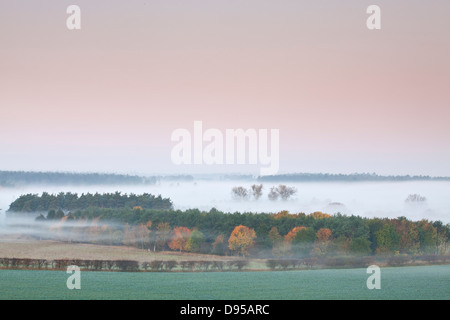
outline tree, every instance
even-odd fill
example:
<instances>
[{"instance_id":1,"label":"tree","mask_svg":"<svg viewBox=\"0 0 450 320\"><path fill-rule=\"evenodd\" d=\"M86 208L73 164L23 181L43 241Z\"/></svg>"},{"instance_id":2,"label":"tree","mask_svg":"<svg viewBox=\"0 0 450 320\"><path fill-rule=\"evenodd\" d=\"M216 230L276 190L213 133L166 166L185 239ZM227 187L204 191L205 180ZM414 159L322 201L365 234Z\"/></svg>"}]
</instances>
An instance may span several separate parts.
<instances>
[{"instance_id":1,"label":"tree","mask_svg":"<svg viewBox=\"0 0 450 320\"><path fill-rule=\"evenodd\" d=\"M123 234L123 244L127 246L136 246L136 239L133 230L134 229L130 227L128 223L126 223L124 227Z\"/></svg>"},{"instance_id":2,"label":"tree","mask_svg":"<svg viewBox=\"0 0 450 320\"><path fill-rule=\"evenodd\" d=\"M426 197L422 196L419 194L410 194L405 200L406 203L422 203L426 201Z\"/></svg>"},{"instance_id":3,"label":"tree","mask_svg":"<svg viewBox=\"0 0 450 320\"><path fill-rule=\"evenodd\" d=\"M278 199L279 197L280 196L276 187L272 187L269 192L268 195L269 200L274 201Z\"/></svg>"},{"instance_id":4,"label":"tree","mask_svg":"<svg viewBox=\"0 0 450 320\"><path fill-rule=\"evenodd\" d=\"M316 234L312 228L307 227L303 227L296 232L294 237L292 240L292 245L294 253L298 254L301 256L308 256L313 247L314 242L316 237Z\"/></svg>"},{"instance_id":5,"label":"tree","mask_svg":"<svg viewBox=\"0 0 450 320\"><path fill-rule=\"evenodd\" d=\"M418 222L418 235L420 243L420 248L422 252L427 253L435 253L437 250L437 244L438 246L437 237L437 231L435 227L428 220L424 219Z\"/></svg>"},{"instance_id":6,"label":"tree","mask_svg":"<svg viewBox=\"0 0 450 320\"><path fill-rule=\"evenodd\" d=\"M262 191L263 185L261 184L258 185L254 184L251 186L252 194L255 200L258 200L262 195Z\"/></svg>"},{"instance_id":7,"label":"tree","mask_svg":"<svg viewBox=\"0 0 450 320\"><path fill-rule=\"evenodd\" d=\"M272 227L268 234L268 236L272 244L273 245L277 243L282 241L283 237L279 234L278 229L275 225L274 227Z\"/></svg>"},{"instance_id":8,"label":"tree","mask_svg":"<svg viewBox=\"0 0 450 320\"><path fill-rule=\"evenodd\" d=\"M56 211L52 209L53 210L50 210L48 211L46 219L48 220L52 220L55 219Z\"/></svg>"},{"instance_id":9,"label":"tree","mask_svg":"<svg viewBox=\"0 0 450 320\"><path fill-rule=\"evenodd\" d=\"M182 227L175 227L173 231L173 235L172 239L169 243L169 248L173 250L186 251L187 249L188 240L191 235L191 230L188 228L184 227L180 226Z\"/></svg>"},{"instance_id":10,"label":"tree","mask_svg":"<svg viewBox=\"0 0 450 320\"><path fill-rule=\"evenodd\" d=\"M241 186L237 187L234 187L232 190L232 194L234 199L241 200L249 199L248 198L249 194L248 190Z\"/></svg>"},{"instance_id":11,"label":"tree","mask_svg":"<svg viewBox=\"0 0 450 320\"><path fill-rule=\"evenodd\" d=\"M277 191L280 196L282 200L287 200L298 191L297 190L295 187L289 187L285 185L280 185L277 187Z\"/></svg>"},{"instance_id":12,"label":"tree","mask_svg":"<svg viewBox=\"0 0 450 320\"><path fill-rule=\"evenodd\" d=\"M44 221L47 219L42 215L44 214L40 214L39 216L34 219L37 221Z\"/></svg>"},{"instance_id":13,"label":"tree","mask_svg":"<svg viewBox=\"0 0 450 320\"><path fill-rule=\"evenodd\" d=\"M404 217L400 217L392 221L393 225L394 224L396 231L399 235L399 248L398 248L400 252L409 253L417 253L420 245L419 240L419 235L416 224L409 221Z\"/></svg>"},{"instance_id":14,"label":"tree","mask_svg":"<svg viewBox=\"0 0 450 320\"><path fill-rule=\"evenodd\" d=\"M443 255L447 253L447 250L450 238L450 224L444 225L441 220L440 222L439 220L433 223L433 227L435 227L437 232L437 240L438 252Z\"/></svg>"},{"instance_id":15,"label":"tree","mask_svg":"<svg viewBox=\"0 0 450 320\"><path fill-rule=\"evenodd\" d=\"M303 226L296 226L298 227L294 227L286 236L285 234L284 240L287 241L292 242L299 231L300 231L307 228Z\"/></svg>"},{"instance_id":16,"label":"tree","mask_svg":"<svg viewBox=\"0 0 450 320\"><path fill-rule=\"evenodd\" d=\"M226 250L225 240L225 236L222 234L221 234L217 236L213 244L212 245L212 253L215 254L220 255L224 255Z\"/></svg>"},{"instance_id":17,"label":"tree","mask_svg":"<svg viewBox=\"0 0 450 320\"><path fill-rule=\"evenodd\" d=\"M151 222L146 223L148 224L140 224L134 227L133 229L135 236L136 241L139 247L139 248L144 249L149 243L149 233L150 235L149 224L151 227Z\"/></svg>"},{"instance_id":18,"label":"tree","mask_svg":"<svg viewBox=\"0 0 450 320\"><path fill-rule=\"evenodd\" d=\"M331 216L329 214L323 213L319 211L317 211L315 212L310 214L311 217L315 219L319 219L330 218Z\"/></svg>"},{"instance_id":19,"label":"tree","mask_svg":"<svg viewBox=\"0 0 450 320\"><path fill-rule=\"evenodd\" d=\"M326 228L322 228L318 230L316 234L316 240L318 243L323 242L327 242L330 238L332 234L332 232L330 229Z\"/></svg>"},{"instance_id":20,"label":"tree","mask_svg":"<svg viewBox=\"0 0 450 320\"><path fill-rule=\"evenodd\" d=\"M326 228L322 228L317 231L316 236L315 244L314 245L314 249L315 255L320 256L324 255L327 253L328 247L330 243L332 232L330 229Z\"/></svg>"},{"instance_id":21,"label":"tree","mask_svg":"<svg viewBox=\"0 0 450 320\"><path fill-rule=\"evenodd\" d=\"M383 227L375 233L376 240L378 245L376 252L378 254L382 254L391 253L398 250L399 245L400 235L396 231L394 225L389 222L391 221L385 221Z\"/></svg>"},{"instance_id":22,"label":"tree","mask_svg":"<svg viewBox=\"0 0 450 320\"><path fill-rule=\"evenodd\" d=\"M163 251L168 241L171 230L170 226L168 222L162 222L158 224L156 228L154 244L154 251L156 251L156 247L159 247Z\"/></svg>"},{"instance_id":23,"label":"tree","mask_svg":"<svg viewBox=\"0 0 450 320\"><path fill-rule=\"evenodd\" d=\"M279 233L277 227L272 227L268 234L268 237L272 245L272 254L275 256L281 256L283 253L283 238Z\"/></svg>"},{"instance_id":24,"label":"tree","mask_svg":"<svg viewBox=\"0 0 450 320\"><path fill-rule=\"evenodd\" d=\"M54 219L60 220L60 219L64 218L65 215L64 212L60 209L59 208L55 215Z\"/></svg>"},{"instance_id":25,"label":"tree","mask_svg":"<svg viewBox=\"0 0 450 320\"><path fill-rule=\"evenodd\" d=\"M349 249L352 254L359 255L365 255L370 254L371 250L370 245L370 241L364 238L353 238L355 239L351 239L349 245Z\"/></svg>"},{"instance_id":26,"label":"tree","mask_svg":"<svg viewBox=\"0 0 450 320\"><path fill-rule=\"evenodd\" d=\"M256 234L254 230L242 225L238 225L240 226L235 227L228 241L229 245L229 249L243 255L247 254L249 249L254 245L254 241L256 237Z\"/></svg>"},{"instance_id":27,"label":"tree","mask_svg":"<svg viewBox=\"0 0 450 320\"><path fill-rule=\"evenodd\" d=\"M193 230L189 238L186 246L186 250L192 252L198 252L205 240L203 233L197 230Z\"/></svg>"}]
</instances>

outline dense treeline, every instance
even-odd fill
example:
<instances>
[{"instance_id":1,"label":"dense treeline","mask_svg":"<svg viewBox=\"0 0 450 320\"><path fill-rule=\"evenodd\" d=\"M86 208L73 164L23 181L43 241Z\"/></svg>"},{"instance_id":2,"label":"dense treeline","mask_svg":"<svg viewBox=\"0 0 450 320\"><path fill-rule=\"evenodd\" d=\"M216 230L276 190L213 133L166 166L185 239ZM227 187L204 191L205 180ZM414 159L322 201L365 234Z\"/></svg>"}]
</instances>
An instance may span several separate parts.
<instances>
[{"instance_id":1,"label":"dense treeline","mask_svg":"<svg viewBox=\"0 0 450 320\"><path fill-rule=\"evenodd\" d=\"M85 209L90 207L105 208L131 208L138 207L148 209L158 209L167 210L172 209L172 203L170 199L145 193L141 195L129 194L121 194L120 192L99 194L84 193L79 196L77 193L60 193L56 195L44 192L40 195L36 194L29 194L23 195L10 204L9 212L47 212L51 210L73 211L80 209Z\"/></svg>"},{"instance_id":2,"label":"dense treeline","mask_svg":"<svg viewBox=\"0 0 450 320\"><path fill-rule=\"evenodd\" d=\"M339 214L331 215L319 212L308 214L301 213L293 214L283 211L275 214L267 213L226 213L213 209L207 212L194 209L182 211L178 210L158 210L135 207L118 209L94 208L78 210L59 216L63 222L53 229L59 236L59 240L76 241L80 238L84 241L96 243L134 246L154 251L165 250L184 251L224 255L233 254L258 257L325 257L355 255L359 256L370 255L388 256L397 255L447 254L450 235L450 226L438 221L411 221L403 217L393 219L367 218ZM73 231L84 232L82 237L75 237ZM48 213L47 219L56 219ZM42 215L40 220L47 220ZM87 220L93 223L86 224Z\"/></svg>"},{"instance_id":3,"label":"dense treeline","mask_svg":"<svg viewBox=\"0 0 450 320\"><path fill-rule=\"evenodd\" d=\"M386 176L378 175L374 173L371 174L367 173L341 174L315 173L295 173L291 174L285 174L262 176L257 178L258 181L263 182L327 182L335 181L342 182L363 182L386 181L450 181L450 177L414 176L407 175L399 176L390 175Z\"/></svg>"},{"instance_id":4,"label":"dense treeline","mask_svg":"<svg viewBox=\"0 0 450 320\"><path fill-rule=\"evenodd\" d=\"M188 175L168 176L154 176L146 177L134 175L95 173L81 173L59 172L36 172L14 171L0 171L0 186L6 187L10 187L26 185L129 185L154 184L160 181L169 181L173 180L182 181L192 181L193 177Z\"/></svg>"}]
</instances>

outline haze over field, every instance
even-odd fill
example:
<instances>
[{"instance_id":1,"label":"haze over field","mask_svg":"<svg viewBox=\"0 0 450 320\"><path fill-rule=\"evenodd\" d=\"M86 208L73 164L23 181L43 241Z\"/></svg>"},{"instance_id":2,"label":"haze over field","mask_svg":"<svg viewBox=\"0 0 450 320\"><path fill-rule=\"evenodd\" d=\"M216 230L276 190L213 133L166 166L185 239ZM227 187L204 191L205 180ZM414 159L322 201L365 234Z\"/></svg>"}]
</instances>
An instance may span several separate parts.
<instances>
[{"instance_id":1,"label":"haze over field","mask_svg":"<svg viewBox=\"0 0 450 320\"><path fill-rule=\"evenodd\" d=\"M333 214L338 212L349 215L353 214L365 217L386 217L393 218L404 216L412 220L428 219L433 220L440 220L446 223L450 222L450 200L447 193L450 188L450 182L444 181L377 182L319 182L297 183L283 183L297 189L297 193L288 200L270 201L267 196L271 187L279 184L274 182L263 183L263 196L258 200L238 200L234 199L231 192L233 187L240 186L248 188L255 182L242 180L231 181L195 180L191 182L164 182L153 185L137 186L41 186L0 189L0 204L2 220L11 203L23 194L48 192L56 194L60 192L87 193L113 193L119 190L122 194L129 193L139 194L148 193L171 199L175 209L183 210L193 208L208 211L213 208L226 212L259 212L274 213L284 210L294 213L303 212L307 214L317 211ZM406 198L411 194L419 194L426 197L426 201L417 203L406 203Z\"/></svg>"}]
</instances>

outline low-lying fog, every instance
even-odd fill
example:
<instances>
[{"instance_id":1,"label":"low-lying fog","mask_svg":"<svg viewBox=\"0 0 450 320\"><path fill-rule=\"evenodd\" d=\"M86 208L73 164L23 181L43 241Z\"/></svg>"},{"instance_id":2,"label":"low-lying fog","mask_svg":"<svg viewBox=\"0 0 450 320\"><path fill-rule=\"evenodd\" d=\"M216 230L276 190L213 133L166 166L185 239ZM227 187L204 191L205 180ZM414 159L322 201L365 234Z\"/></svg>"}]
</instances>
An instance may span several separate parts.
<instances>
[{"instance_id":1,"label":"low-lying fog","mask_svg":"<svg viewBox=\"0 0 450 320\"><path fill-rule=\"evenodd\" d=\"M227 212L277 212L283 210L287 210L292 213L303 212L307 214L316 211L320 211L331 214L339 212L348 215L352 214L367 217L387 217L392 218L404 216L411 220L427 219L432 220L440 220L445 223L450 223L450 182L426 181L396 182L352 182L344 183L334 182L282 183L297 189L297 193L288 200L270 201L267 196L271 188L279 183L263 183L263 196L258 200L235 200L232 195L232 188L240 185L249 189L254 182L250 181L220 181L198 180L194 182L167 182L145 186L70 186L40 186L17 188L0 188L0 224L5 224L5 211L9 209L9 204L23 194L32 193L40 194L45 191L51 193L67 192L82 193L102 193L119 191L123 193L133 193L137 194L148 193L170 198L173 202L175 209L198 208L202 210L209 210L214 207L219 210ZM404 202L409 194L419 194L427 199L426 201L412 204Z\"/></svg>"}]
</instances>

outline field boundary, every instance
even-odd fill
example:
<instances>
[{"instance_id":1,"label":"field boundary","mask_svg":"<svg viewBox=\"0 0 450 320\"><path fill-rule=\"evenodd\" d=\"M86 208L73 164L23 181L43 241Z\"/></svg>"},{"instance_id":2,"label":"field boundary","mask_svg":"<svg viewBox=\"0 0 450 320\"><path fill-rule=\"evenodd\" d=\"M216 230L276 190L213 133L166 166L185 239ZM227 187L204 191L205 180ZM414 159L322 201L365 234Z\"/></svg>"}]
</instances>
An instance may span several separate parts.
<instances>
[{"instance_id":1,"label":"field boundary","mask_svg":"<svg viewBox=\"0 0 450 320\"><path fill-rule=\"evenodd\" d=\"M409 257L403 256L382 257L377 259L373 256L363 257L338 257L319 260L315 258L295 259L260 259L256 262L252 259L218 260L155 260L148 262L139 262L135 260L101 260L79 259L56 259L52 260L44 259L18 258L0 258L0 270L66 270L68 266L77 266L84 271L132 272L217 272L268 271L279 271L325 269L342 269L365 268L372 265L383 267L425 266L430 265L450 265L450 260L448 256L428 255L413 260Z\"/></svg>"}]
</instances>

